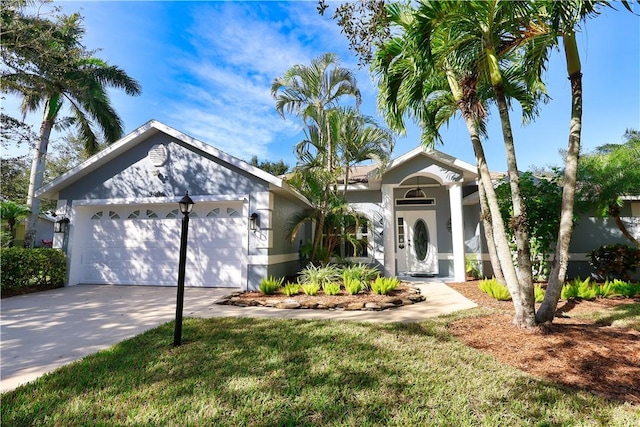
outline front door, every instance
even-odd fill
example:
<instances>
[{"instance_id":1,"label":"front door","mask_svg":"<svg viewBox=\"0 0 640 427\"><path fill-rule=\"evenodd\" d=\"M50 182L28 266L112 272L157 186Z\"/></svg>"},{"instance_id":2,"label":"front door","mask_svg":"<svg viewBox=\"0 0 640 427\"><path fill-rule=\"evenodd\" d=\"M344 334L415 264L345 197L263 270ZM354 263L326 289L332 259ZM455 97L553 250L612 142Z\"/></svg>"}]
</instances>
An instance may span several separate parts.
<instances>
[{"instance_id":1,"label":"front door","mask_svg":"<svg viewBox=\"0 0 640 427\"><path fill-rule=\"evenodd\" d=\"M436 217L435 211L408 211L406 212L398 212L398 226L402 228L404 244L400 244L398 253L399 257L404 258L398 264L400 270L404 269L406 273L413 274L438 274L438 259L437 240Z\"/></svg>"}]
</instances>

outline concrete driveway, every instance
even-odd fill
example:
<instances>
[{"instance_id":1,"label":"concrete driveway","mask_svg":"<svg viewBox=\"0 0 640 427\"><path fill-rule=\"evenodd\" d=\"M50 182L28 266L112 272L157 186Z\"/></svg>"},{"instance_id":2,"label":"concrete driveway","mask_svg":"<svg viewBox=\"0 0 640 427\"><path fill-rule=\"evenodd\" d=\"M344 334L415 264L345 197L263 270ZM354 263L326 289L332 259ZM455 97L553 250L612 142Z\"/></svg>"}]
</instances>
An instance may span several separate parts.
<instances>
[{"instance_id":1,"label":"concrete driveway","mask_svg":"<svg viewBox=\"0 0 640 427\"><path fill-rule=\"evenodd\" d=\"M119 286L106 285L79 285L4 299L1 301L0 322L0 390L4 392L36 378L61 366L110 346L161 324L175 319L177 291L175 287ZM210 306L214 300L230 293L231 289L216 289L186 288L183 317L197 317L197 312Z\"/></svg>"},{"instance_id":2,"label":"concrete driveway","mask_svg":"<svg viewBox=\"0 0 640 427\"><path fill-rule=\"evenodd\" d=\"M4 392L15 388L59 367L175 319L177 289L172 287L95 285L80 285L4 299L0 302L0 390ZM427 318L475 307L474 303L444 284L436 282L413 282L426 297L426 301L397 309L381 311L282 310L264 307L240 307L213 303L236 289L225 288L186 288L183 316L207 318L218 317L241 317L319 320L345 320L367 322L418 322Z\"/></svg>"}]
</instances>

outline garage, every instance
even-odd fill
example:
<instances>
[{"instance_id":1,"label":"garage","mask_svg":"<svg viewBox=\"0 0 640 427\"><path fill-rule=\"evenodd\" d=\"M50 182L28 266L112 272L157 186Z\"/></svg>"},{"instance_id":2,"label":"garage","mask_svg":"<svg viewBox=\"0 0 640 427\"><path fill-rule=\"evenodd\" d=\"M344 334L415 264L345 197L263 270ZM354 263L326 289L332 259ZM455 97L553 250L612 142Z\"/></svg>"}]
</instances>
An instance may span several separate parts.
<instances>
[{"instance_id":1,"label":"garage","mask_svg":"<svg viewBox=\"0 0 640 427\"><path fill-rule=\"evenodd\" d=\"M152 120L36 191L36 198L56 200L56 219L61 223L53 238L53 247L61 249L67 255L68 275L67 287L82 284L102 284L164 286L177 286L182 215L177 202L188 192L195 204L189 223L185 285L191 287L224 287L247 290L257 290L262 279L271 275L284 276L295 274L300 267L299 252L300 242L311 239L312 227L301 227L295 236L286 235L290 219L304 212L310 207L309 202L283 179L275 176L161 123Z\"/></svg>"},{"instance_id":2,"label":"garage","mask_svg":"<svg viewBox=\"0 0 640 427\"><path fill-rule=\"evenodd\" d=\"M73 237L81 248L78 282L89 284L147 285L176 286L179 257L180 234L182 217L175 204L148 204L121 206L90 206L78 208L80 231ZM241 287L243 274L242 267L245 261L245 249L247 221L242 214L242 202L196 203L190 216L185 285L201 287Z\"/></svg>"}]
</instances>

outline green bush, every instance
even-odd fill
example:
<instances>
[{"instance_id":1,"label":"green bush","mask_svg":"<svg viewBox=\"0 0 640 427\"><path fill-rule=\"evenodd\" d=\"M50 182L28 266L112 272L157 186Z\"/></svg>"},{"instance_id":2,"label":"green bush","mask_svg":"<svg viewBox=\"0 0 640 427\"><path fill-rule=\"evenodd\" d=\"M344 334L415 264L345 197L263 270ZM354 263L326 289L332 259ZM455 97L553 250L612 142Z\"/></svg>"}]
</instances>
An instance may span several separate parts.
<instances>
[{"instance_id":1,"label":"green bush","mask_svg":"<svg viewBox=\"0 0 640 427\"><path fill-rule=\"evenodd\" d=\"M591 283L590 278L585 279L585 280L578 284L578 297L587 300L594 300L597 296L596 286Z\"/></svg>"},{"instance_id":2,"label":"green bush","mask_svg":"<svg viewBox=\"0 0 640 427\"><path fill-rule=\"evenodd\" d=\"M360 263L353 265L344 267L341 274L344 284L349 279L356 279L360 281L364 289L368 289L368 283L380 275L379 270L375 267L371 267L365 264Z\"/></svg>"},{"instance_id":3,"label":"green bush","mask_svg":"<svg viewBox=\"0 0 640 427\"><path fill-rule=\"evenodd\" d=\"M260 283L259 288L261 292L267 295L273 294L283 286L284 278L275 279L272 275L267 278L263 278Z\"/></svg>"},{"instance_id":4,"label":"green bush","mask_svg":"<svg viewBox=\"0 0 640 427\"><path fill-rule=\"evenodd\" d=\"M320 289L320 285L317 283L305 283L301 285L302 290L306 295L313 296L317 295Z\"/></svg>"},{"instance_id":5,"label":"green bush","mask_svg":"<svg viewBox=\"0 0 640 427\"><path fill-rule=\"evenodd\" d=\"M486 293L490 296L498 300L503 301L511 300L511 296L506 286L500 283L494 278L491 279L485 279L480 282L479 287L482 291Z\"/></svg>"},{"instance_id":6,"label":"green bush","mask_svg":"<svg viewBox=\"0 0 640 427\"><path fill-rule=\"evenodd\" d=\"M282 293L287 296L292 296L298 294L300 289L300 284L296 282L289 282L284 285L282 289Z\"/></svg>"},{"instance_id":7,"label":"green bush","mask_svg":"<svg viewBox=\"0 0 640 427\"><path fill-rule=\"evenodd\" d=\"M595 289L596 293L596 297L607 298L616 294L616 293L613 282L607 281L603 282L605 283L596 284Z\"/></svg>"},{"instance_id":8,"label":"green bush","mask_svg":"<svg viewBox=\"0 0 640 427\"><path fill-rule=\"evenodd\" d=\"M640 268L640 249L629 245L621 244L614 244L610 245L604 245L594 250L587 253L590 265L594 268L596 275L601 279L613 279L630 280L632 274L636 269Z\"/></svg>"},{"instance_id":9,"label":"green bush","mask_svg":"<svg viewBox=\"0 0 640 427\"><path fill-rule=\"evenodd\" d=\"M339 269L333 265L329 265L322 267L320 267L310 264L300 272L300 281L304 283L315 283L322 287L326 283L330 283L339 279L340 275Z\"/></svg>"},{"instance_id":10,"label":"green bush","mask_svg":"<svg viewBox=\"0 0 640 427\"><path fill-rule=\"evenodd\" d=\"M635 283L627 282L620 280L615 279L611 284L612 289L615 294L629 298L633 297L640 294L640 283Z\"/></svg>"},{"instance_id":11,"label":"green bush","mask_svg":"<svg viewBox=\"0 0 640 427\"><path fill-rule=\"evenodd\" d=\"M8 291L15 291L20 289L33 287L47 289L63 286L67 278L66 255L60 249L42 248L29 249L14 247L0 249L0 288L3 294Z\"/></svg>"},{"instance_id":12,"label":"green bush","mask_svg":"<svg viewBox=\"0 0 640 427\"><path fill-rule=\"evenodd\" d=\"M465 271L467 276L474 279L479 279L481 276L481 261L472 256L467 255L465 258Z\"/></svg>"},{"instance_id":13,"label":"green bush","mask_svg":"<svg viewBox=\"0 0 640 427\"><path fill-rule=\"evenodd\" d=\"M354 278L343 278L346 291L351 295L355 295L362 291L363 288L362 283L363 283L360 279Z\"/></svg>"},{"instance_id":14,"label":"green bush","mask_svg":"<svg viewBox=\"0 0 640 427\"><path fill-rule=\"evenodd\" d=\"M394 277L382 277L378 276L375 280L371 282L371 288L374 293L380 295L386 295L395 289L396 289L400 282L399 282L398 278Z\"/></svg>"},{"instance_id":15,"label":"green bush","mask_svg":"<svg viewBox=\"0 0 640 427\"><path fill-rule=\"evenodd\" d=\"M579 294L579 287L582 282L578 277L572 281L565 283L561 291L561 299L566 301L572 298L578 298Z\"/></svg>"},{"instance_id":16,"label":"green bush","mask_svg":"<svg viewBox=\"0 0 640 427\"><path fill-rule=\"evenodd\" d=\"M324 283L322 287L325 294L328 295L336 295L340 292L341 288L339 283L333 282L326 282L328 283Z\"/></svg>"},{"instance_id":17,"label":"green bush","mask_svg":"<svg viewBox=\"0 0 640 427\"><path fill-rule=\"evenodd\" d=\"M541 303L544 299L545 295L545 291L540 285L536 285L534 288L534 292L535 302L537 303Z\"/></svg>"}]
</instances>

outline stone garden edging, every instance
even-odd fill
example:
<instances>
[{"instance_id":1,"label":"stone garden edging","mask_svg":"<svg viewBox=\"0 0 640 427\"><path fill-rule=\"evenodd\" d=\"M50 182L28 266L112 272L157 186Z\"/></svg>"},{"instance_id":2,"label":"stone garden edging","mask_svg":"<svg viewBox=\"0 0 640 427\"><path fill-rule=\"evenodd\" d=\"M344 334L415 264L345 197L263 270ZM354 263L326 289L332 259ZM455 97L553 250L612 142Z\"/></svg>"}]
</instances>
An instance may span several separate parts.
<instances>
[{"instance_id":1,"label":"stone garden edging","mask_svg":"<svg viewBox=\"0 0 640 427\"><path fill-rule=\"evenodd\" d=\"M245 292L235 292L216 301L215 304L228 305L232 305L242 307L265 307L281 309L304 309L327 310L335 310L354 311L358 310L369 311L380 311L392 309L410 305L427 300L421 293L420 289L414 286L406 285L409 290L409 295L402 298L389 296L387 300L378 302L354 302L320 303L312 300L299 302L290 297L278 298L269 298L264 301L259 299L241 298L241 295Z\"/></svg>"}]
</instances>

